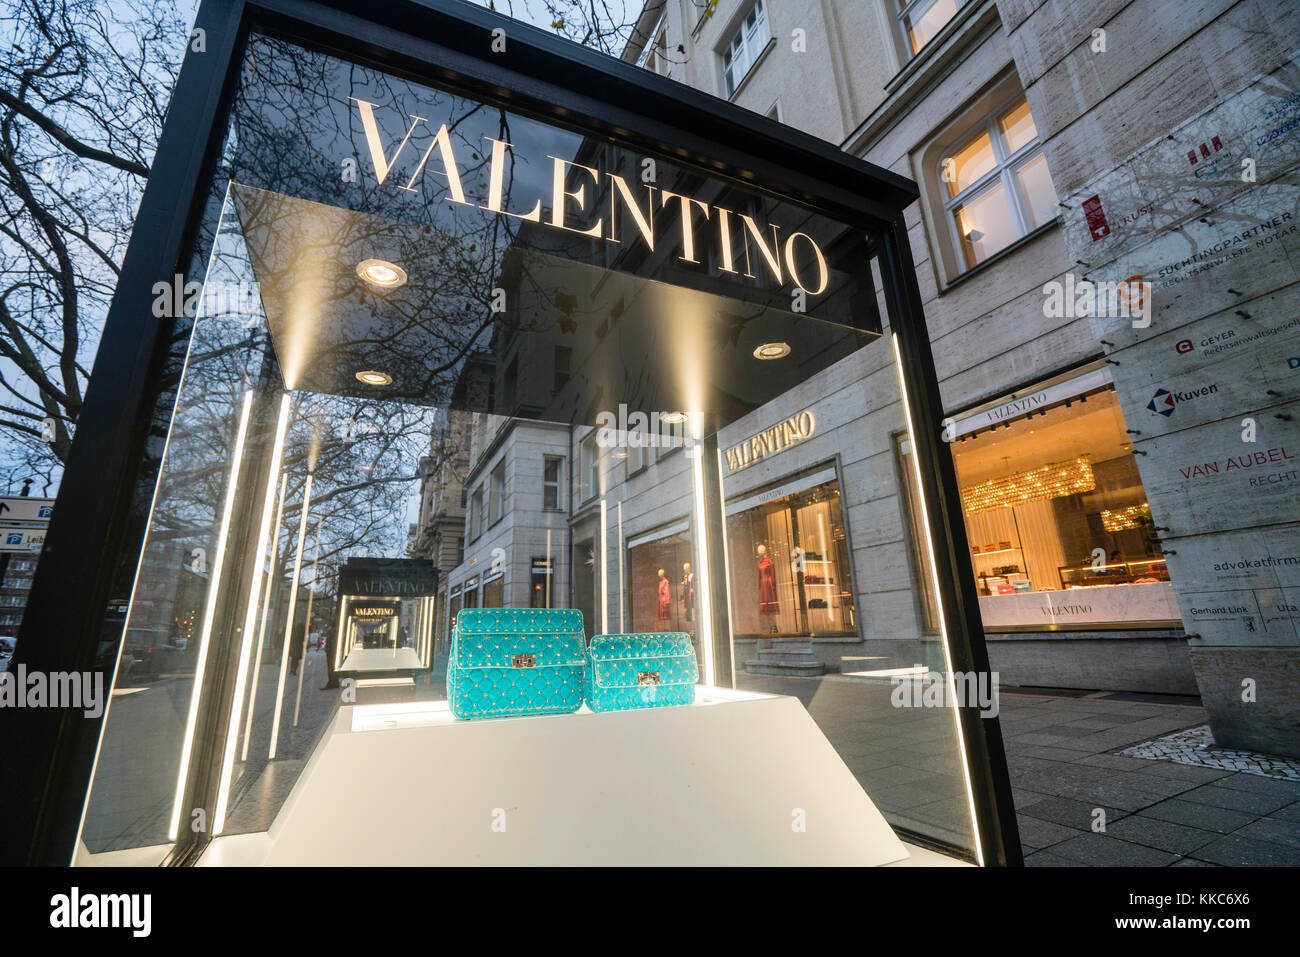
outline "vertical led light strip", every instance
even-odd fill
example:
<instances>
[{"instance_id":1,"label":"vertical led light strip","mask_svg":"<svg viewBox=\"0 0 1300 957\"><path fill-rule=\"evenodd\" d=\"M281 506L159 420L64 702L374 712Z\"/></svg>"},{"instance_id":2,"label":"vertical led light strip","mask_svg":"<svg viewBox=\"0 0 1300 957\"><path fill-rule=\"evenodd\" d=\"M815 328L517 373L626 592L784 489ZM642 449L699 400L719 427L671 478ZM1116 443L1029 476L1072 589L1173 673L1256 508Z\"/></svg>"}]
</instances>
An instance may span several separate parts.
<instances>
[{"instance_id":1,"label":"vertical led light strip","mask_svg":"<svg viewBox=\"0 0 1300 957\"><path fill-rule=\"evenodd\" d=\"M251 687L248 719L246 723L241 752L241 760L247 760L260 673L260 666L268 623L274 579L275 562L278 555L279 528L282 517L288 474L284 473L281 479L276 515L271 527L275 531L271 541L271 568L267 575L262 606L261 622L258 629L258 639L253 661L253 678Z\"/></svg>"},{"instance_id":2,"label":"vertical led light strip","mask_svg":"<svg viewBox=\"0 0 1300 957\"><path fill-rule=\"evenodd\" d=\"M307 659L307 644L310 634L315 592L317 584L317 571L320 547L321 530L323 515L318 518L313 557L312 584L309 590L309 599L303 636L302 654L299 666L299 679L296 692L293 726L298 727L303 683L305 678Z\"/></svg>"},{"instance_id":3,"label":"vertical led light strip","mask_svg":"<svg viewBox=\"0 0 1300 957\"><path fill-rule=\"evenodd\" d=\"M720 527L723 532L720 543L723 562L723 579L728 597L728 624L727 643L732 690L736 688L735 646L734 635L731 630L731 623L734 619L734 611L730 606L731 582L728 538L726 532L727 527L724 491L721 486L722 476L726 475L723 465L723 451L719 448L717 455L717 466L719 478L719 513ZM709 582L704 582L706 589ZM697 587L697 594L701 593Z\"/></svg>"},{"instance_id":4,"label":"vertical led light strip","mask_svg":"<svg viewBox=\"0 0 1300 957\"><path fill-rule=\"evenodd\" d=\"M609 634L608 621L607 561L607 504L603 495L600 501L600 574L601 598L600 606L602 634Z\"/></svg>"},{"instance_id":5,"label":"vertical led light strip","mask_svg":"<svg viewBox=\"0 0 1300 957\"><path fill-rule=\"evenodd\" d=\"M436 603L436 596L425 597L425 655L422 662L426 668L432 665Z\"/></svg>"},{"instance_id":6,"label":"vertical led light strip","mask_svg":"<svg viewBox=\"0 0 1300 957\"><path fill-rule=\"evenodd\" d=\"M715 682L714 642L708 557L708 538L702 465L703 445L697 440L689 450L692 465L697 533L697 563L698 578L706 586L697 590L700 608L699 632L704 653L704 683L711 688Z\"/></svg>"},{"instance_id":7,"label":"vertical led light strip","mask_svg":"<svg viewBox=\"0 0 1300 957\"><path fill-rule=\"evenodd\" d=\"M900 395L912 453L911 457L918 493L916 497L920 510L931 574L936 597L936 608L945 661L948 699L951 703L963 773L977 861L981 867L984 862L965 741L958 708L954 674L935 554L926 505L918 450L898 336L895 332L892 337L900 388Z\"/></svg>"},{"instance_id":8,"label":"vertical led light strip","mask_svg":"<svg viewBox=\"0 0 1300 957\"><path fill-rule=\"evenodd\" d=\"M252 572L236 674L236 678L226 736L214 822L214 836L221 833L225 814L243 711L244 698L248 683L249 662L258 615L258 598L261 592L267 543L276 502L276 481L279 475L292 398L285 392L281 400L258 535L252 558ZM255 686L251 694L256 695ZM250 704L250 725L252 709Z\"/></svg>"},{"instance_id":9,"label":"vertical led light strip","mask_svg":"<svg viewBox=\"0 0 1300 957\"><path fill-rule=\"evenodd\" d=\"M280 669L277 681L277 688L273 722L268 756L268 760L272 760L276 757L290 642L292 635L303 553L311 495L313 476L309 471L305 485L302 503L294 569L291 587Z\"/></svg>"},{"instance_id":10,"label":"vertical led light strip","mask_svg":"<svg viewBox=\"0 0 1300 957\"><path fill-rule=\"evenodd\" d=\"M551 608L551 581L554 576L554 567L551 554L552 550L551 537L552 533L549 527L547 533L546 557L545 592L545 608Z\"/></svg>"},{"instance_id":11,"label":"vertical led light strip","mask_svg":"<svg viewBox=\"0 0 1300 957\"><path fill-rule=\"evenodd\" d=\"M340 607L334 653L333 669L337 672L341 664L342 658L342 650L349 624L346 614L349 596L343 595L340 599Z\"/></svg>"},{"instance_id":12,"label":"vertical led light strip","mask_svg":"<svg viewBox=\"0 0 1300 957\"><path fill-rule=\"evenodd\" d=\"M242 458L253 396L253 390L247 390L244 394L241 413L232 455L232 461L219 529L216 553L214 557L202 624L195 670L194 685L187 717L176 790L169 826L169 840L176 841L192 751L199 704L202 692L211 634L230 524L237 487L237 479Z\"/></svg>"},{"instance_id":13,"label":"vertical led light strip","mask_svg":"<svg viewBox=\"0 0 1300 957\"><path fill-rule=\"evenodd\" d=\"M625 578L624 555L623 522L623 504L621 500L617 506L617 530L618 536L617 545L619 572L618 576L619 592L619 634L626 634L625 617L624 597L626 589Z\"/></svg>"}]
</instances>

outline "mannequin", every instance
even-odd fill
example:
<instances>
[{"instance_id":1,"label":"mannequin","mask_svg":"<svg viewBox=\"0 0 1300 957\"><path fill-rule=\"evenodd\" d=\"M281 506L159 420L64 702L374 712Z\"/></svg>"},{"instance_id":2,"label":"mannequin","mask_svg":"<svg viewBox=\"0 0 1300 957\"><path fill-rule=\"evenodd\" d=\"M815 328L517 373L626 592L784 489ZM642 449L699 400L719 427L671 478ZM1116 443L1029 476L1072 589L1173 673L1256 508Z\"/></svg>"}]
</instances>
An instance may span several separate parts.
<instances>
[{"instance_id":1,"label":"mannequin","mask_svg":"<svg viewBox=\"0 0 1300 957\"><path fill-rule=\"evenodd\" d=\"M780 614L780 610L775 581L775 564L767 552L766 546L761 544L757 548L757 564L759 588L759 614L763 616L772 616Z\"/></svg>"},{"instance_id":2,"label":"mannequin","mask_svg":"<svg viewBox=\"0 0 1300 957\"><path fill-rule=\"evenodd\" d=\"M658 571L658 619L665 620L670 618L671 601L670 586L665 569L661 568Z\"/></svg>"},{"instance_id":3,"label":"mannequin","mask_svg":"<svg viewBox=\"0 0 1300 957\"><path fill-rule=\"evenodd\" d=\"M691 564L687 561L683 566L683 576L681 582L681 590L686 622L693 621L693 610L695 602L693 575Z\"/></svg>"}]
</instances>

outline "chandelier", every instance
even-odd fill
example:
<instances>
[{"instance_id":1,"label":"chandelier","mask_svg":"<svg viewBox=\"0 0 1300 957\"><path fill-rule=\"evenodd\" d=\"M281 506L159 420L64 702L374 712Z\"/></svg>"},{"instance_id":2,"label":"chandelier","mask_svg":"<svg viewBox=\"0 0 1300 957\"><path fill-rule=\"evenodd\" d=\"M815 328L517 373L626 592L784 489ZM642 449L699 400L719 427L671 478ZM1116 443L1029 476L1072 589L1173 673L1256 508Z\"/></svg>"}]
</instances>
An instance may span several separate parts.
<instances>
[{"instance_id":1,"label":"chandelier","mask_svg":"<svg viewBox=\"0 0 1300 957\"><path fill-rule=\"evenodd\" d=\"M1102 509L1101 517L1105 531L1114 532L1139 528L1151 524L1149 504L1145 503L1114 509Z\"/></svg>"},{"instance_id":2,"label":"chandelier","mask_svg":"<svg viewBox=\"0 0 1300 957\"><path fill-rule=\"evenodd\" d=\"M1037 468L965 487L961 491L964 512L968 515L1091 491L1096 488L1093 472L1086 456L1081 456L1069 461L1049 464Z\"/></svg>"}]
</instances>

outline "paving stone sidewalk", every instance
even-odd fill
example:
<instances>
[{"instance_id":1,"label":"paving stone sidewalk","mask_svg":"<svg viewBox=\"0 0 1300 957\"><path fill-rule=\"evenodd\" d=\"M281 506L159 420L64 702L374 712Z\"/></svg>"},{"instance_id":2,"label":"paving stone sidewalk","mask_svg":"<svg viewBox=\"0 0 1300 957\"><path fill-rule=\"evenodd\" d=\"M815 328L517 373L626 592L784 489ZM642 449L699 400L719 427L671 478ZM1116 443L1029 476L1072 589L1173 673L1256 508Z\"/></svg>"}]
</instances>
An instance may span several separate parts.
<instances>
[{"instance_id":1,"label":"paving stone sidewalk","mask_svg":"<svg viewBox=\"0 0 1300 957\"><path fill-rule=\"evenodd\" d=\"M1206 723L1205 710L1195 705L1162 702L1155 696L1033 694L1003 687L1001 719L1026 866L1300 866L1300 783L1240 772L1124 756L1116 752L1134 744ZM1098 808L1105 814L1105 831L1093 830Z\"/></svg>"}]
</instances>

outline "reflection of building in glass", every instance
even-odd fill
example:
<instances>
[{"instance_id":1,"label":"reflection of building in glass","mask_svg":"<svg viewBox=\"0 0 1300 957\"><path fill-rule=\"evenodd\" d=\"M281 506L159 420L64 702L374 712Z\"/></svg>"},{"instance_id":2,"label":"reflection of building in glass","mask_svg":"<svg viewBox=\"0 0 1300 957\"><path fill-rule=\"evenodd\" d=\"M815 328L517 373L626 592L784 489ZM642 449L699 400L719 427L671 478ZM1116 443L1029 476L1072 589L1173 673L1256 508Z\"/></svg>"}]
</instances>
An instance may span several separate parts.
<instances>
[{"instance_id":1,"label":"reflection of building in glass","mask_svg":"<svg viewBox=\"0 0 1300 957\"><path fill-rule=\"evenodd\" d=\"M1043 283L1079 266L1063 250L1060 222L1076 215L1055 179L1063 170L1079 182L1101 153L1075 148L1082 125L1050 112L1050 137L1031 89L1064 89L1046 82L1032 46L1007 49L996 29L999 11L971 3L900 2L882 19L861 3L829 2L823 27L833 36L848 31L870 56L832 55L813 61L779 42L754 56L717 62L716 49L743 50L745 33L735 27L760 9L773 37L790 28L791 3L720 0L712 18L698 22L675 6L646 2L623 58L822 138L856 155L916 177L922 193L908 230L937 362L953 457L963 495L963 515L992 662L1006 683L1197 693L1182 623L1157 533L1159 495L1149 500L1131 443L1142 423L1124 419L1112 377L1087 316L1043 324ZM899 429L891 435L875 426L870 389L842 403L811 403L818 425L855 414L867 433L840 447L841 464L866 455L874 477L896 476L903 485L902 517L880 502L850 501L841 518L852 569L838 577L862 589L853 598L869 644L886 619L908 632L897 586L907 572L926 568L910 442ZM773 484L828 462L777 415L756 416L755 427L728 446L728 465L756 468L768 457L786 465ZM788 545L767 543L779 614L759 616L757 602L742 601L733 621L772 635L795 627ZM938 632L935 597L927 574L919 574L916 591L922 630ZM755 563L757 543L732 546L734 579L738 547L745 567ZM665 58L648 45L665 37L671 54ZM814 633L818 624L810 618L796 629Z\"/></svg>"}]
</instances>

